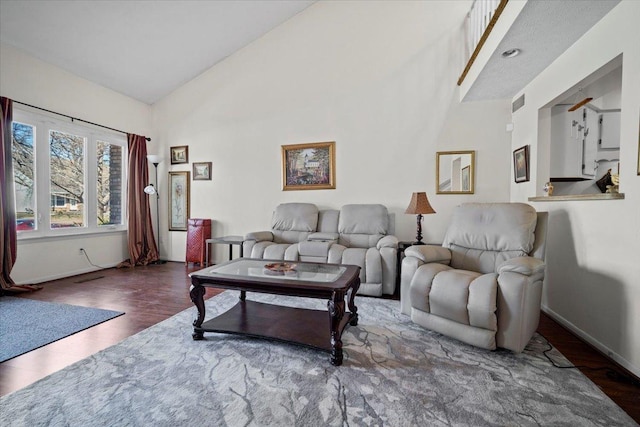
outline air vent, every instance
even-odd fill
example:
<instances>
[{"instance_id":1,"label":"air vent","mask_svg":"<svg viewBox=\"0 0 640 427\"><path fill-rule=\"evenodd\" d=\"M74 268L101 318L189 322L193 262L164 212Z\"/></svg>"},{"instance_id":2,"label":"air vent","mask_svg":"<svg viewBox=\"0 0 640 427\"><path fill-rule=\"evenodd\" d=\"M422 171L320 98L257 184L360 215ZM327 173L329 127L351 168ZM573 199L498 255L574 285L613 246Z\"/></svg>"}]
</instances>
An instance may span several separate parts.
<instances>
[{"instance_id":1,"label":"air vent","mask_svg":"<svg viewBox=\"0 0 640 427\"><path fill-rule=\"evenodd\" d=\"M525 102L525 96L524 94L522 95L512 103L512 113L515 112L523 106L524 106Z\"/></svg>"}]
</instances>

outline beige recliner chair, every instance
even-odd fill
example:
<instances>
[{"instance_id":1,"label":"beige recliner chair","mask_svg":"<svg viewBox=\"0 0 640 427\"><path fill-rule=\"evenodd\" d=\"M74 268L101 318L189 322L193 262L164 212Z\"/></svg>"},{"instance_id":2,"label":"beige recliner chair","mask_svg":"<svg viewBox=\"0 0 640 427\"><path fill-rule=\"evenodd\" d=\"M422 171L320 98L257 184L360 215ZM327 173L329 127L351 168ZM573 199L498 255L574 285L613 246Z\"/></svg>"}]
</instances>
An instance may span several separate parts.
<instances>
[{"instance_id":1,"label":"beige recliner chair","mask_svg":"<svg viewBox=\"0 0 640 427\"><path fill-rule=\"evenodd\" d=\"M306 241L310 234L316 232L319 218L318 208L312 203L284 203L277 206L272 216L270 231L259 231L246 234L243 244L244 257L263 259L295 261L299 260L298 243Z\"/></svg>"},{"instance_id":2,"label":"beige recliner chair","mask_svg":"<svg viewBox=\"0 0 640 427\"><path fill-rule=\"evenodd\" d=\"M329 246L328 263L357 265L361 267L360 274L361 283L358 293L371 296L392 295L396 289L397 257L398 238L393 235L394 230L393 215L389 214L385 206L378 204L352 204L341 207L337 230L338 234L338 243Z\"/></svg>"},{"instance_id":3,"label":"beige recliner chair","mask_svg":"<svg viewBox=\"0 0 640 427\"><path fill-rule=\"evenodd\" d=\"M542 288L545 271L545 243L548 214L523 203L497 203L493 204L463 204L455 209L442 246L412 246L406 250L401 272L401 311L419 325L472 345L492 350L499 347L521 353L538 327Z\"/></svg>"}]
</instances>

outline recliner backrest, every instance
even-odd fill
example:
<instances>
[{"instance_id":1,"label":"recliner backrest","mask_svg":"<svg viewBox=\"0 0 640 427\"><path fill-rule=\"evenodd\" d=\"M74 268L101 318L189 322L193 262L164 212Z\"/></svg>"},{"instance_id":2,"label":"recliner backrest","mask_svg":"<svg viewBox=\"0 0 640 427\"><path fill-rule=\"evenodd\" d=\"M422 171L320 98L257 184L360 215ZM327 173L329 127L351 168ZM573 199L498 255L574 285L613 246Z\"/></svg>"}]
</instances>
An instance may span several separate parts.
<instances>
[{"instance_id":1,"label":"recliner backrest","mask_svg":"<svg viewBox=\"0 0 640 427\"><path fill-rule=\"evenodd\" d=\"M272 216L271 227L275 243L296 243L305 240L309 234L316 231L318 223L318 209L316 205L309 203L285 203L277 206Z\"/></svg>"},{"instance_id":2,"label":"recliner backrest","mask_svg":"<svg viewBox=\"0 0 640 427\"><path fill-rule=\"evenodd\" d=\"M374 247L379 240L389 233L389 215L387 209L384 205L376 204L353 204L351 205L345 205L341 208L338 226L339 238L338 243L346 247L365 248Z\"/></svg>"},{"instance_id":3,"label":"recliner backrest","mask_svg":"<svg viewBox=\"0 0 640 427\"><path fill-rule=\"evenodd\" d=\"M452 251L451 267L458 269L470 270L484 273L495 272L498 266L504 261L516 257L529 255L534 248L537 213L532 206L522 203L467 203L455 208L442 245Z\"/></svg>"}]
</instances>

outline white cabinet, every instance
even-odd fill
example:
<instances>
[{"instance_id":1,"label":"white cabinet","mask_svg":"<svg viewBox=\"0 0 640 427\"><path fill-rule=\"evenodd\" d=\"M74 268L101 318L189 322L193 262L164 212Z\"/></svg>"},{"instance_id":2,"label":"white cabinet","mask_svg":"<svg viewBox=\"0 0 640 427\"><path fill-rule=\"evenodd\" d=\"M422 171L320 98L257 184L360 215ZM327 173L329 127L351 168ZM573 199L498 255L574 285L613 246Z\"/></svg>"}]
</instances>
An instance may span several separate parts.
<instances>
[{"instance_id":1,"label":"white cabinet","mask_svg":"<svg viewBox=\"0 0 640 427\"><path fill-rule=\"evenodd\" d=\"M620 145L620 111L605 111L600 114L599 135L600 142L599 143L600 148L605 149L618 149Z\"/></svg>"},{"instance_id":2,"label":"white cabinet","mask_svg":"<svg viewBox=\"0 0 640 427\"><path fill-rule=\"evenodd\" d=\"M599 114L587 106L572 112L568 112L569 105L558 105L551 108L551 141L550 178L573 180L594 179L597 173L598 164L596 160L598 148L599 132Z\"/></svg>"}]
</instances>

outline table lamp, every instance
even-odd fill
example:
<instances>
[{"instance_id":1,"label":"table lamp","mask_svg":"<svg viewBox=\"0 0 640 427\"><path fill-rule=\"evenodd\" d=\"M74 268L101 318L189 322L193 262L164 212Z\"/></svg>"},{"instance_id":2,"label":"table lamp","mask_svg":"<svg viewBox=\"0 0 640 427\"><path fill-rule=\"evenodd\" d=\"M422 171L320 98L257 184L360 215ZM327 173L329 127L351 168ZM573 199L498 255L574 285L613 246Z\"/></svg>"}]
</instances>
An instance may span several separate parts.
<instances>
[{"instance_id":1,"label":"table lamp","mask_svg":"<svg viewBox=\"0 0 640 427\"><path fill-rule=\"evenodd\" d=\"M423 216L423 214L432 214L437 212L432 208L429 202L427 196L425 192L414 192L409 205L405 212L407 214L417 214L417 229L416 242L413 243L413 245L425 245L422 241L422 228L421 224Z\"/></svg>"}]
</instances>

